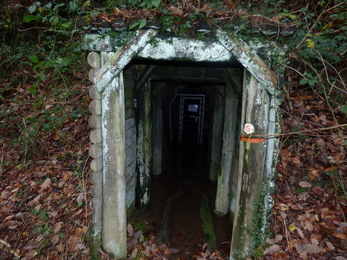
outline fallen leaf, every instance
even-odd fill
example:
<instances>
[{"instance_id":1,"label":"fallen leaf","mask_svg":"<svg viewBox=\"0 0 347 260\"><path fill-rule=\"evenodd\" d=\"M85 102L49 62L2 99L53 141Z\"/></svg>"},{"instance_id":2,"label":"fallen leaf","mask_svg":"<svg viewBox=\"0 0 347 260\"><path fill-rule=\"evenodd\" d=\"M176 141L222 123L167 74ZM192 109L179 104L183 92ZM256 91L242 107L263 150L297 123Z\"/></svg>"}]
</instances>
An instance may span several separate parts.
<instances>
[{"instance_id":1,"label":"fallen leaf","mask_svg":"<svg viewBox=\"0 0 347 260\"><path fill-rule=\"evenodd\" d=\"M332 236L339 239L347 239L347 235L343 233L338 232L334 232L333 231Z\"/></svg>"},{"instance_id":2,"label":"fallen leaf","mask_svg":"<svg viewBox=\"0 0 347 260\"><path fill-rule=\"evenodd\" d=\"M47 178L40 187L40 189L39 193L41 193L45 190L51 186L52 182L50 178Z\"/></svg>"},{"instance_id":3,"label":"fallen leaf","mask_svg":"<svg viewBox=\"0 0 347 260\"><path fill-rule=\"evenodd\" d=\"M301 181L300 183L299 181L299 186L305 188L310 188L312 185L309 183L305 181Z\"/></svg>"},{"instance_id":4,"label":"fallen leaf","mask_svg":"<svg viewBox=\"0 0 347 260\"><path fill-rule=\"evenodd\" d=\"M327 241L325 241L326 244L329 250L331 251L335 250L335 248L331 242Z\"/></svg>"},{"instance_id":5,"label":"fallen leaf","mask_svg":"<svg viewBox=\"0 0 347 260\"><path fill-rule=\"evenodd\" d=\"M308 251L306 252L312 254L319 253L323 253L327 251L325 249L313 244L302 244L300 245L296 245L295 247L297 251L299 254L305 251Z\"/></svg>"},{"instance_id":6,"label":"fallen leaf","mask_svg":"<svg viewBox=\"0 0 347 260\"><path fill-rule=\"evenodd\" d=\"M305 260L307 259L307 251L305 251L299 254L300 259L301 258Z\"/></svg>"},{"instance_id":7,"label":"fallen leaf","mask_svg":"<svg viewBox=\"0 0 347 260\"><path fill-rule=\"evenodd\" d=\"M277 235L275 238L271 239L267 238L266 241L266 243L270 244L271 245L272 245L279 242L283 239L283 236L281 235Z\"/></svg>"},{"instance_id":8,"label":"fallen leaf","mask_svg":"<svg viewBox=\"0 0 347 260\"><path fill-rule=\"evenodd\" d=\"M128 224L127 228L128 234L129 236L133 236L134 232L133 233L133 228L131 224Z\"/></svg>"},{"instance_id":9,"label":"fallen leaf","mask_svg":"<svg viewBox=\"0 0 347 260\"><path fill-rule=\"evenodd\" d=\"M290 209L289 208L287 205L280 203L281 204L276 204L274 207L274 208L282 211L286 211Z\"/></svg>"},{"instance_id":10,"label":"fallen leaf","mask_svg":"<svg viewBox=\"0 0 347 260\"><path fill-rule=\"evenodd\" d=\"M63 222L58 222L57 224L56 222L54 229L54 233L58 233L61 229L63 225Z\"/></svg>"},{"instance_id":11,"label":"fallen leaf","mask_svg":"<svg viewBox=\"0 0 347 260\"><path fill-rule=\"evenodd\" d=\"M170 251L175 254L179 253L181 251L178 249L174 248L170 248Z\"/></svg>"},{"instance_id":12,"label":"fallen leaf","mask_svg":"<svg viewBox=\"0 0 347 260\"><path fill-rule=\"evenodd\" d=\"M271 247L265 249L264 251L264 255L271 255L281 250L280 246L278 245L274 245L270 246Z\"/></svg>"}]
</instances>

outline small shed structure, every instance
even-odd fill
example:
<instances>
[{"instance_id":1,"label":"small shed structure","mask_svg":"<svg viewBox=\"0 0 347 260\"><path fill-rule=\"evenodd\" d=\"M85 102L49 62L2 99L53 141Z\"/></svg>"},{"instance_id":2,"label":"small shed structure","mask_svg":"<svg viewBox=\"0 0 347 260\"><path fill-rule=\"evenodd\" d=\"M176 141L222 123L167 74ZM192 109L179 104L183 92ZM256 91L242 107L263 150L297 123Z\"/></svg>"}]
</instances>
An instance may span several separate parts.
<instances>
[{"instance_id":1,"label":"small shed structure","mask_svg":"<svg viewBox=\"0 0 347 260\"><path fill-rule=\"evenodd\" d=\"M142 208L148 205L150 197L151 176L162 174L163 158L168 140L177 139L179 143L189 139L201 145L206 141L208 149L209 179L217 185L214 213L222 217L229 214L233 226L230 259L249 256L254 243L254 235L250 231L255 221L261 223L259 233L264 232L267 215L273 204L270 194L274 189L274 180L276 160L278 152L278 141L271 136L280 132L278 109L280 102L279 94L280 86L279 80L281 76L272 63L274 56L282 55L280 50L272 41L256 43L256 38L245 41L233 31L217 30L213 36L200 39L188 39L165 33L159 33L159 29L147 28L135 32L130 40L125 42L120 46L116 46L120 35L104 36L97 34L86 34L85 39L89 49L88 62L92 67L88 78L94 83L90 88L90 96L94 99L90 104L91 116L89 122L92 129L90 136L92 144L90 149L93 189L92 236L111 255L120 259L126 258L127 210L135 205ZM193 119L190 127L197 127L196 135L187 135L185 118ZM204 128L207 118L202 116L207 98L209 102L209 126ZM177 126L172 122L173 101L178 103ZM199 85L199 92L189 93L183 89L189 82L195 86ZM186 112L182 112L186 106Z\"/></svg>"}]
</instances>

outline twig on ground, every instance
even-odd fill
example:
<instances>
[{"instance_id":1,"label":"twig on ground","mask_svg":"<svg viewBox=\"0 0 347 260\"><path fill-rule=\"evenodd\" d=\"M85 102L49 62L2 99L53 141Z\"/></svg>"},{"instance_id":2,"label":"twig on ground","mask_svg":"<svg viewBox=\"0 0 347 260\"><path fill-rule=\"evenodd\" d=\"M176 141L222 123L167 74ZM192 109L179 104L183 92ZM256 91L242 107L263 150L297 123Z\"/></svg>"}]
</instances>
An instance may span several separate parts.
<instances>
[{"instance_id":1,"label":"twig on ground","mask_svg":"<svg viewBox=\"0 0 347 260\"><path fill-rule=\"evenodd\" d=\"M11 245L5 241L1 239L0 238L0 243L6 246L11 254L12 254L17 258L21 257L20 256L20 255L16 250L12 249Z\"/></svg>"}]
</instances>

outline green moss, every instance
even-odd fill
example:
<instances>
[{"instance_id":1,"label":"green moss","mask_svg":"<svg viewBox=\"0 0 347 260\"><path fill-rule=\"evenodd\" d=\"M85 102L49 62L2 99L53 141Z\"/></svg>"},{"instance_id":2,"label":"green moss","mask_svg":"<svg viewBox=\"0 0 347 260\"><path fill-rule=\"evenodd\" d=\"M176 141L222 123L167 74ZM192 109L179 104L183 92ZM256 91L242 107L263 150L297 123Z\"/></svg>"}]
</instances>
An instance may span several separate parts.
<instances>
[{"instance_id":1,"label":"green moss","mask_svg":"<svg viewBox=\"0 0 347 260\"><path fill-rule=\"evenodd\" d=\"M136 209L135 207L135 203L133 202L127 209L127 219L130 219L133 215Z\"/></svg>"},{"instance_id":2,"label":"green moss","mask_svg":"<svg viewBox=\"0 0 347 260\"><path fill-rule=\"evenodd\" d=\"M216 249L216 237L214 229L213 221L211 213L209 209L207 196L203 195L201 200L200 213L203 224L203 226L205 241L207 243L210 250L213 251Z\"/></svg>"},{"instance_id":3,"label":"green moss","mask_svg":"<svg viewBox=\"0 0 347 260\"><path fill-rule=\"evenodd\" d=\"M260 246L259 246L254 250L253 255L257 258L263 258L264 256L263 251L264 251L262 247Z\"/></svg>"},{"instance_id":4,"label":"green moss","mask_svg":"<svg viewBox=\"0 0 347 260\"><path fill-rule=\"evenodd\" d=\"M88 232L85 237L86 244L87 244L90 250L90 255L92 260L100 260L100 258L98 256L98 250L101 244L101 239L100 235L92 235L91 232Z\"/></svg>"}]
</instances>

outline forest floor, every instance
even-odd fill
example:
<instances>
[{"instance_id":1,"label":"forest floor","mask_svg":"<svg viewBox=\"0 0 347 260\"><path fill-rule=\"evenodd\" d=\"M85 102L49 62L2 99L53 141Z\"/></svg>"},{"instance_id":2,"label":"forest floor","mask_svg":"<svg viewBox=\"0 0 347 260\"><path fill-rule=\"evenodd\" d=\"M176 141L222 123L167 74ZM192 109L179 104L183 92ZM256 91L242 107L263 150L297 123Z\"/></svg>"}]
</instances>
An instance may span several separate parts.
<instances>
[{"instance_id":1,"label":"forest floor","mask_svg":"<svg viewBox=\"0 0 347 260\"><path fill-rule=\"evenodd\" d=\"M88 124L89 113L88 106L91 100L88 94L89 83L84 81L85 73L74 72L74 80L61 85L57 84L56 75L47 75L43 84L38 85L37 91L34 95L29 91L35 79L30 76L31 71L10 71L8 76L0 84L0 259L91 259L90 250L83 239L89 228L92 211L90 207L91 189L88 150L90 143L89 138L90 128ZM297 89L289 95L281 108L283 116L282 125L284 133L296 132L296 134L282 136L276 185L276 192L272 195L275 203L269 223L269 238L256 249L253 258L258 259L322 259L347 260L347 197L346 128L336 127L336 123L342 124L346 122L346 116L338 110L334 111L336 121L332 118L332 113L320 95L309 89ZM132 222L128 229L129 233L129 259L173 259L179 249L156 245L154 235L145 231L145 241L138 242L141 235L141 223ZM228 255L219 251L209 252L202 242L199 249L187 259L228 259ZM109 259L106 254L99 250L99 259Z\"/></svg>"}]
</instances>

